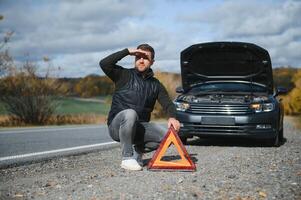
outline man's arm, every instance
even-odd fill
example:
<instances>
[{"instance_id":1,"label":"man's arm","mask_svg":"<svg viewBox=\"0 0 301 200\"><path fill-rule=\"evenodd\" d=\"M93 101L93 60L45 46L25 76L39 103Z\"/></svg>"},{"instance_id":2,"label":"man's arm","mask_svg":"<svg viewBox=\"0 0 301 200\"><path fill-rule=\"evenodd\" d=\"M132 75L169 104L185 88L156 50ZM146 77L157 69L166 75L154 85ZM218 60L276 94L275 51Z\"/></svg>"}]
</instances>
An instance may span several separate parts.
<instances>
[{"instance_id":1,"label":"man's arm","mask_svg":"<svg viewBox=\"0 0 301 200\"><path fill-rule=\"evenodd\" d=\"M169 117L168 122L168 128L172 125L177 132L180 128L180 124L178 120L176 120L176 110L175 106L169 97L167 91L164 86L160 83L159 93L158 96L158 100L161 105L163 108L167 113Z\"/></svg>"},{"instance_id":2,"label":"man's arm","mask_svg":"<svg viewBox=\"0 0 301 200\"><path fill-rule=\"evenodd\" d=\"M150 56L151 56L149 52L139 49L138 49L127 48L112 54L102 59L99 63L100 66L104 72L109 78L115 82L120 78L122 71L123 68L115 63L117 63L117 62L123 58L128 55L135 56L142 54L149 57L150 61L151 60Z\"/></svg>"},{"instance_id":3,"label":"man's arm","mask_svg":"<svg viewBox=\"0 0 301 200\"><path fill-rule=\"evenodd\" d=\"M108 56L102 59L99 63L100 66L106 75L115 82L120 78L121 74L122 67L116 64L117 62L126 56L130 54L129 50L128 49L124 49L120 51L119 51Z\"/></svg>"}]
</instances>

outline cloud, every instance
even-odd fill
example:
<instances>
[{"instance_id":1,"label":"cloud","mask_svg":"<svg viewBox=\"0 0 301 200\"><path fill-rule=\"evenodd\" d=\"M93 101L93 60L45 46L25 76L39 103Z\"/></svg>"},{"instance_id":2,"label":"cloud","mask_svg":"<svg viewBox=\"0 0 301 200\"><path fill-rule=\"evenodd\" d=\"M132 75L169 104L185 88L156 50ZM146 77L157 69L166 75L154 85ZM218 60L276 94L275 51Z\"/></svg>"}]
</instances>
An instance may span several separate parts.
<instances>
[{"instance_id":1,"label":"cloud","mask_svg":"<svg viewBox=\"0 0 301 200\"><path fill-rule=\"evenodd\" d=\"M52 65L60 66L60 76L83 76L93 73L104 74L98 67L98 63L100 59L113 52L128 47L134 47L140 43L149 43L155 47L157 54L155 68L162 68L157 65L166 59L173 59L177 64L179 56L176 52L179 46L178 38L174 36L170 36L169 32L161 29L154 24L143 21L147 17L145 13L149 15L146 11L153 5L146 3L142 3L135 0L124 2L126 1L63 1L62 3L44 4L33 6L29 6L24 3L10 5L10 9L18 14L14 15L9 12L4 13L6 20L4 24L0 24L3 27L9 27L15 31L13 39L10 45L10 50L17 60L24 60L29 58L37 62L42 72L47 70L48 64L42 61L43 56L50 57ZM133 65L131 58L125 58L119 63L127 67L132 67ZM139 9L129 4L139 4ZM25 57L26 53L30 55Z\"/></svg>"},{"instance_id":2,"label":"cloud","mask_svg":"<svg viewBox=\"0 0 301 200\"><path fill-rule=\"evenodd\" d=\"M229 37L259 35L270 35L279 34L287 30L288 28L301 25L300 16L301 18L301 2L293 1L281 1L277 3L273 2L268 3L264 3L257 1L235 1L226 1L223 3L204 12L199 12L191 14L179 16L180 19L186 22L207 23L212 26L212 31L222 31L223 35Z\"/></svg>"},{"instance_id":3,"label":"cloud","mask_svg":"<svg viewBox=\"0 0 301 200\"><path fill-rule=\"evenodd\" d=\"M301 2L297 1L263 1L236 1L230 0L213 7L204 12L196 12L184 15L179 15L178 18L183 23L187 23L198 24L204 26L208 26L212 35L212 41L219 41L223 40L253 42L265 48L270 52L274 66L287 65L300 65L300 55L296 53L301 44L301 20Z\"/></svg>"},{"instance_id":4,"label":"cloud","mask_svg":"<svg viewBox=\"0 0 301 200\"><path fill-rule=\"evenodd\" d=\"M184 1L164 0L143 1L139 0L85 0L63 1L59 0L47 1L19 0L15 1L1 0L0 13L5 17L0 22L0 34L13 29L15 32L8 46L17 63L21 62L28 58L27 55L41 66L41 70L45 70L47 66L42 60L43 56L48 56L51 60L52 65L61 67L61 76L83 76L93 73L103 74L99 69L98 64L99 60L110 53L128 47L134 47L140 43L149 43L156 49L156 61L153 67L155 70L180 72L180 52L192 44L211 41L242 41L255 43L265 48L270 52L274 66L287 65L300 66L300 56L296 49L300 49L301 41L301 2L297 1L260 1L220 0L204 1L188 0ZM134 65L131 57L120 60L120 64L130 68Z\"/></svg>"},{"instance_id":5,"label":"cloud","mask_svg":"<svg viewBox=\"0 0 301 200\"><path fill-rule=\"evenodd\" d=\"M126 38L122 34L121 26L126 32L130 27L126 27L126 21L138 17L143 17L145 11L148 3L140 4L139 9L129 5L141 2L137 0L124 1L114 0L104 0L102 1L92 0L87 1L53 1L47 4L31 5L28 0L27 3L19 1L20 4L11 4L8 9L2 11L6 19L0 24L0 28L14 30L15 34L11 46L12 51L17 55L22 55L27 51L39 57L43 54L49 54L76 53L89 51L92 52L97 50L100 51L105 49L114 47L119 40L124 39L130 40L135 36Z\"/></svg>"}]
</instances>

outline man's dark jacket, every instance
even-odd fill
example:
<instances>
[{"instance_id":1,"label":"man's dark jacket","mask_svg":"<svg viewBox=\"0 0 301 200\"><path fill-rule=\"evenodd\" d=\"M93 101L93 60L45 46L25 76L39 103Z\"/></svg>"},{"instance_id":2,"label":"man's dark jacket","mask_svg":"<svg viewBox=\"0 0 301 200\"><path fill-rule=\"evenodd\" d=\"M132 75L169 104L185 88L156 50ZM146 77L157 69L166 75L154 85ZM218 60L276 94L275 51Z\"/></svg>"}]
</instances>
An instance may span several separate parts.
<instances>
[{"instance_id":1,"label":"man's dark jacket","mask_svg":"<svg viewBox=\"0 0 301 200\"><path fill-rule=\"evenodd\" d=\"M108 56L100 61L100 66L104 72L115 84L115 91L112 98L112 104L111 109L109 113L108 120L108 124L109 126L116 114L123 110L128 109L134 109L137 113L139 117L139 121L144 122L148 122L150 119L151 113L153 110L155 103L157 99L169 116L170 117L175 117L175 107L170 99L166 90L162 84L153 76L154 74L152 70L150 69L142 73L138 71L134 68L128 69L122 67L116 64L119 60L130 54L129 53L128 49L124 49Z\"/></svg>"}]
</instances>

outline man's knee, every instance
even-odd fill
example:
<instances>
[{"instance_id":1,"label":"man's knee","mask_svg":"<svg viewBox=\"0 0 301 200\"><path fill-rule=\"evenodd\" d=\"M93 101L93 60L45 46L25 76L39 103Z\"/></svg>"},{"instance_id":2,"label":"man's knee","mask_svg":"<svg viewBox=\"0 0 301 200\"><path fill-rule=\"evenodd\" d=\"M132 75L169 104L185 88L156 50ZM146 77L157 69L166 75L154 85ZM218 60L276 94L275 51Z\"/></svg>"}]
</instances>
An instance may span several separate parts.
<instances>
[{"instance_id":1,"label":"man's knee","mask_svg":"<svg viewBox=\"0 0 301 200\"><path fill-rule=\"evenodd\" d=\"M123 123L132 124L136 123L138 120L138 115L136 111L132 109L127 109L122 111L123 117Z\"/></svg>"},{"instance_id":2,"label":"man's knee","mask_svg":"<svg viewBox=\"0 0 301 200\"><path fill-rule=\"evenodd\" d=\"M137 121L138 119L138 115L136 111L132 109L127 109L123 111L125 116L125 120L126 119L134 121Z\"/></svg>"}]
</instances>

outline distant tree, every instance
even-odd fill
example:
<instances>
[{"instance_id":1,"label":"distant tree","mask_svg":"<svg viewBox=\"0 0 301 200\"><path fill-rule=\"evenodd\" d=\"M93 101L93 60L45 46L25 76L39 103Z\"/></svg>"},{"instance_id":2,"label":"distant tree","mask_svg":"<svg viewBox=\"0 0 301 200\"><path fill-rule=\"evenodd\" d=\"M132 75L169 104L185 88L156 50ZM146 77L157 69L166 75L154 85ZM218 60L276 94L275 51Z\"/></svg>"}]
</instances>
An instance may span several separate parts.
<instances>
[{"instance_id":1,"label":"distant tree","mask_svg":"<svg viewBox=\"0 0 301 200\"><path fill-rule=\"evenodd\" d=\"M12 68L13 64L13 60L9 53L8 49L5 49L5 45L9 42L10 39L13 34L13 32L7 32L4 37L2 42L0 42L0 78L8 74Z\"/></svg>"},{"instance_id":2,"label":"distant tree","mask_svg":"<svg viewBox=\"0 0 301 200\"><path fill-rule=\"evenodd\" d=\"M0 78L6 75L7 75L8 71L10 70L12 65L13 65L13 60L11 56L9 54L8 49L4 49L4 48L9 41L14 32L12 31L7 31L4 36L2 41L0 43ZM4 16L2 15L0 15L0 21L4 20Z\"/></svg>"},{"instance_id":3,"label":"distant tree","mask_svg":"<svg viewBox=\"0 0 301 200\"><path fill-rule=\"evenodd\" d=\"M14 65L12 56L10 56L8 49L5 49L6 44L9 42L13 34L13 31L8 31L5 35L0 43L0 100L4 105L5 109L10 113L10 117L13 119L15 118L28 124L42 124L46 122L54 112L56 107L55 98L57 97L60 86L55 78L50 78L49 69L42 77L37 75L37 66L31 62L25 62L21 68L18 68ZM42 59L46 62L51 61L47 56ZM0 15L0 21L4 19L4 16Z\"/></svg>"},{"instance_id":4,"label":"distant tree","mask_svg":"<svg viewBox=\"0 0 301 200\"><path fill-rule=\"evenodd\" d=\"M181 78L180 74L179 74L164 72L157 71L156 73L155 71L155 76L166 88L171 99L174 99L176 96L177 95L175 91L177 87L181 85ZM164 111L161 105L157 102L156 103L154 109L154 110L152 113L152 117L155 118L161 118L166 117L166 111Z\"/></svg>"},{"instance_id":5,"label":"distant tree","mask_svg":"<svg viewBox=\"0 0 301 200\"><path fill-rule=\"evenodd\" d=\"M294 75L297 71L297 68L287 67L279 67L281 68L277 68L273 69L273 77L276 88L277 87L279 86L287 88L289 91L293 89L294 87L294 83L292 79Z\"/></svg>"},{"instance_id":6,"label":"distant tree","mask_svg":"<svg viewBox=\"0 0 301 200\"><path fill-rule=\"evenodd\" d=\"M293 85L294 83L294 88L285 96L283 97L283 101L286 115L287 114L301 114L301 69L299 69L294 75L292 79Z\"/></svg>"},{"instance_id":7,"label":"distant tree","mask_svg":"<svg viewBox=\"0 0 301 200\"><path fill-rule=\"evenodd\" d=\"M21 68L17 68L14 64L13 60L5 46L8 42L13 34L13 32L7 32L3 40L0 44L0 100L4 105L5 109L9 112L12 119L16 118L17 120L22 121L28 124L42 124L46 122L54 112L56 105L54 100L58 93L59 85L56 79L49 77L49 71L46 72L43 77L37 76L37 66L30 62L25 62ZM0 15L0 20L4 18Z\"/></svg>"},{"instance_id":8,"label":"distant tree","mask_svg":"<svg viewBox=\"0 0 301 200\"><path fill-rule=\"evenodd\" d=\"M290 94L292 101L291 103L295 113L301 114L301 69L299 69L297 73L294 75L293 79L295 86L295 87L290 93Z\"/></svg>"},{"instance_id":9,"label":"distant tree","mask_svg":"<svg viewBox=\"0 0 301 200\"><path fill-rule=\"evenodd\" d=\"M74 89L75 93L82 97L90 97L102 95L107 95L112 94L114 87L114 86L111 80L110 81L107 77L103 77L96 75L89 75L82 79L81 79L75 84Z\"/></svg>"},{"instance_id":10,"label":"distant tree","mask_svg":"<svg viewBox=\"0 0 301 200\"><path fill-rule=\"evenodd\" d=\"M21 69L10 75L3 78L0 83L0 94L1 92L0 100L3 102L6 109L10 114L12 119L15 118L28 124L44 124L51 116L54 112L57 105L55 100L58 95L58 89L60 85L58 84L57 79L51 78L47 76L43 77L38 77L36 71L37 67L32 63L26 62Z\"/></svg>"}]
</instances>

